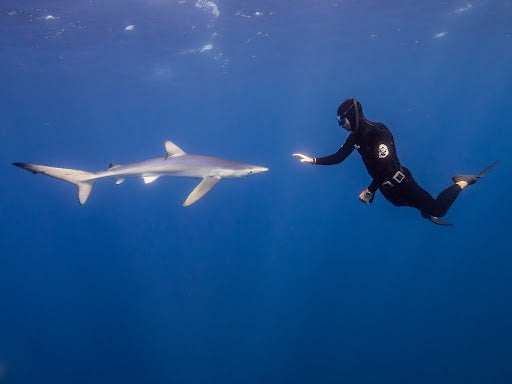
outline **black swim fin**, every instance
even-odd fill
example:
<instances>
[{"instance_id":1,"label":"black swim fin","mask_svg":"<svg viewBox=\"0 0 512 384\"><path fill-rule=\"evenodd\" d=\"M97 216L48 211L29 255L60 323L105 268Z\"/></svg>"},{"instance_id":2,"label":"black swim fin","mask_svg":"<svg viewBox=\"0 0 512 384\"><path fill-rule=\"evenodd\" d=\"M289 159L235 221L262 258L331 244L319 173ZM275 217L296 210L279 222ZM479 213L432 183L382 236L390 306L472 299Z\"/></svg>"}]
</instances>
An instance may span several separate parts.
<instances>
[{"instance_id":1,"label":"black swim fin","mask_svg":"<svg viewBox=\"0 0 512 384\"><path fill-rule=\"evenodd\" d=\"M464 181L468 183L468 185L471 185L477 182L478 180L479 179L487 174L499 161L496 161L484 170L477 175L461 175L457 174L452 177L453 182L456 183L460 181Z\"/></svg>"},{"instance_id":2,"label":"black swim fin","mask_svg":"<svg viewBox=\"0 0 512 384\"><path fill-rule=\"evenodd\" d=\"M438 217L430 215L424 212L421 212L422 217L428 219L434 223L438 225L445 226L451 226L455 224L453 224L448 222Z\"/></svg>"},{"instance_id":3,"label":"black swim fin","mask_svg":"<svg viewBox=\"0 0 512 384\"><path fill-rule=\"evenodd\" d=\"M496 161L487 168L480 173L479 176L480 178L487 174L499 161L498 159L497 161Z\"/></svg>"},{"instance_id":4,"label":"black swim fin","mask_svg":"<svg viewBox=\"0 0 512 384\"><path fill-rule=\"evenodd\" d=\"M438 225L445 226L452 226L455 224L446 221L438 217L432 216L428 216L429 220Z\"/></svg>"},{"instance_id":5,"label":"black swim fin","mask_svg":"<svg viewBox=\"0 0 512 384\"><path fill-rule=\"evenodd\" d=\"M470 185L475 183L481 178L487 174L499 161L496 161L488 167L477 175L454 175L452 178L453 182L456 183L460 181L466 181ZM428 219L434 223L438 225L447 226L452 226L453 224L446 221L438 217L430 215L422 211L421 214L424 218Z\"/></svg>"}]
</instances>

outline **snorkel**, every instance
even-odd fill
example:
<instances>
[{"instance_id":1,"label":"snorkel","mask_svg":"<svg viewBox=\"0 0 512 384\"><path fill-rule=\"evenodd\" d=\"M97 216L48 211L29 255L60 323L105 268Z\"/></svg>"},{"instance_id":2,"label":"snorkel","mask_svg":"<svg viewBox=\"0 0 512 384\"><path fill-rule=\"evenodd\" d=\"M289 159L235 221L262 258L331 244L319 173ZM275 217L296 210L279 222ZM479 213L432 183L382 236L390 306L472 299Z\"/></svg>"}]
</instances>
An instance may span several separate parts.
<instances>
[{"instance_id":1,"label":"snorkel","mask_svg":"<svg viewBox=\"0 0 512 384\"><path fill-rule=\"evenodd\" d=\"M357 105L357 102L355 98L352 98L353 102L353 105L355 109L355 129L352 130L356 133L359 131L359 109Z\"/></svg>"}]
</instances>

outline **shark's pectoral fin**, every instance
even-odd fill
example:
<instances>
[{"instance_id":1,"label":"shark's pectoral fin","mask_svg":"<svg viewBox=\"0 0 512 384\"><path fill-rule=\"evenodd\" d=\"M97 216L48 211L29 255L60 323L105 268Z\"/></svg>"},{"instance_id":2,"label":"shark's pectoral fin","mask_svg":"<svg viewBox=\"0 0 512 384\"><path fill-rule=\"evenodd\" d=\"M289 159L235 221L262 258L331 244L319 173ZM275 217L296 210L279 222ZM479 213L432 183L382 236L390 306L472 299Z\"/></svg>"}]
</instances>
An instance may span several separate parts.
<instances>
[{"instance_id":1,"label":"shark's pectoral fin","mask_svg":"<svg viewBox=\"0 0 512 384\"><path fill-rule=\"evenodd\" d=\"M116 180L115 184L118 185L124 182L125 180L125 178L120 178L116 179Z\"/></svg>"},{"instance_id":2,"label":"shark's pectoral fin","mask_svg":"<svg viewBox=\"0 0 512 384\"><path fill-rule=\"evenodd\" d=\"M148 184L156 180L159 176L142 176L143 179L145 184Z\"/></svg>"},{"instance_id":3,"label":"shark's pectoral fin","mask_svg":"<svg viewBox=\"0 0 512 384\"><path fill-rule=\"evenodd\" d=\"M221 178L217 176L213 176L209 177L205 177L196 187L189 195L186 200L182 205L186 207L194 203L202 197L211 189L212 189Z\"/></svg>"},{"instance_id":4,"label":"shark's pectoral fin","mask_svg":"<svg viewBox=\"0 0 512 384\"><path fill-rule=\"evenodd\" d=\"M168 140L166 140L165 143L166 153L167 151L166 159L170 157L178 156L186 154L185 153L185 152L175 144Z\"/></svg>"}]
</instances>

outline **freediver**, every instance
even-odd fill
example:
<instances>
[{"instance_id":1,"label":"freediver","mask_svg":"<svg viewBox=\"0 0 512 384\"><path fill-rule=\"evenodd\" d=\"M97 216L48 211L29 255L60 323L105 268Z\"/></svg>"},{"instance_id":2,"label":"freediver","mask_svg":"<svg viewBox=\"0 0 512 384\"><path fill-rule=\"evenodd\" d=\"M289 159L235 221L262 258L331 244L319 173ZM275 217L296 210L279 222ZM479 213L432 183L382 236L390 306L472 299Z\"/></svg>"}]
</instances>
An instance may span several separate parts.
<instances>
[{"instance_id":1,"label":"freediver","mask_svg":"<svg viewBox=\"0 0 512 384\"><path fill-rule=\"evenodd\" d=\"M369 174L373 179L369 186L359 196L359 200L366 204L373 203L375 192L379 189L386 199L396 206L407 206L417 208L423 217L429 219L438 225L452 225L440 218L444 216L461 191L469 185L473 184L495 166L497 161L478 175L456 175L452 176L453 184L440 193L436 199L416 183L409 169L401 165L398 159L393 137L390 131L384 124L370 121L364 116L361 104L354 98L343 101L337 111L337 123L350 133L345 142L337 152L329 156L314 158L298 153L292 155L302 162L320 165L332 165L341 163L356 149L360 154Z\"/></svg>"}]
</instances>

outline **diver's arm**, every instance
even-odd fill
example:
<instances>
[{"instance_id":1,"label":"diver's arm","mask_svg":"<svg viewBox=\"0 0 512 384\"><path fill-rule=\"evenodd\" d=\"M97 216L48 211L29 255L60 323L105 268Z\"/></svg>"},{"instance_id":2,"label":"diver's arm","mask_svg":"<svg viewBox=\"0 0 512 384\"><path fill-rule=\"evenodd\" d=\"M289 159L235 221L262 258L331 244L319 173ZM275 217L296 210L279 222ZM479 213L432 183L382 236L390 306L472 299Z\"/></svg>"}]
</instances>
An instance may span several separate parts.
<instances>
[{"instance_id":1,"label":"diver's arm","mask_svg":"<svg viewBox=\"0 0 512 384\"><path fill-rule=\"evenodd\" d=\"M382 174L378 177L374 178L371 183L368 187L367 189L370 193L374 194L379 187L384 183L389 176L390 174L392 177L392 171L390 171L390 172L383 175Z\"/></svg>"},{"instance_id":2,"label":"diver's arm","mask_svg":"<svg viewBox=\"0 0 512 384\"><path fill-rule=\"evenodd\" d=\"M385 177L383 178L374 178L369 186L368 185L367 191L373 194L375 194L376 190L378 189L380 185L382 185L386 179Z\"/></svg>"},{"instance_id":3,"label":"diver's arm","mask_svg":"<svg viewBox=\"0 0 512 384\"><path fill-rule=\"evenodd\" d=\"M367 204L372 203L373 201L376 190L383 184L388 177L388 176L379 177L381 176L378 177L373 179L370 185L364 191L363 190L359 196L359 200L364 203Z\"/></svg>"},{"instance_id":4,"label":"diver's arm","mask_svg":"<svg viewBox=\"0 0 512 384\"><path fill-rule=\"evenodd\" d=\"M326 165L332 165L340 163L344 160L353 152L354 148L355 141L352 134L347 137L345 142L337 152L331 155L323 157L315 158L313 160L313 164Z\"/></svg>"}]
</instances>

